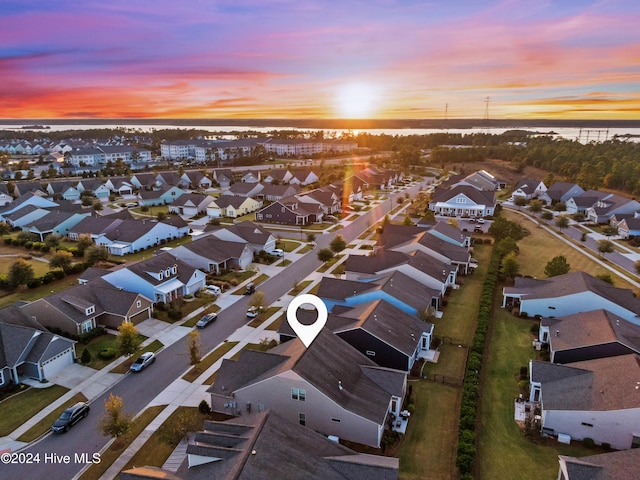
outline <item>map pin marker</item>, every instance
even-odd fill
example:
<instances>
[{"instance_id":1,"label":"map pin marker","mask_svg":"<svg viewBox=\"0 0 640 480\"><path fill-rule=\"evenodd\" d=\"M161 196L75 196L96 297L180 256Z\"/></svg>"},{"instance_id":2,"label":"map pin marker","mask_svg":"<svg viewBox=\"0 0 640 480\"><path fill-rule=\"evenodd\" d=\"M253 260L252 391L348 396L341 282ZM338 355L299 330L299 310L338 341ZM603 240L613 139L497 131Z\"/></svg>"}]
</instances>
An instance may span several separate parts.
<instances>
[{"instance_id":1,"label":"map pin marker","mask_svg":"<svg viewBox=\"0 0 640 480\"><path fill-rule=\"evenodd\" d=\"M287 319L289 324L307 349L325 325L327 320L328 314L326 306L320 298L311 294L304 294L295 297L288 306L287 311ZM297 311L302 304L310 304L314 306L317 312L317 319L312 325L305 325L299 322L296 315Z\"/></svg>"}]
</instances>

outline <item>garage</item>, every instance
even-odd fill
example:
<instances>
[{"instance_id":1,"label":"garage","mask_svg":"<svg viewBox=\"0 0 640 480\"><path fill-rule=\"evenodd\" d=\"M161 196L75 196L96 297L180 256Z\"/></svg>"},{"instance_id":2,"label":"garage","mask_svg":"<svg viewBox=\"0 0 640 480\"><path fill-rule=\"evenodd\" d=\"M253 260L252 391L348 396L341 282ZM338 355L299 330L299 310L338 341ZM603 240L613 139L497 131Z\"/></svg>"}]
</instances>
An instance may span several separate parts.
<instances>
[{"instance_id":1,"label":"garage","mask_svg":"<svg viewBox=\"0 0 640 480\"><path fill-rule=\"evenodd\" d=\"M149 307L131 316L130 317L129 319L132 323L137 324L141 322L150 318L151 318L151 307Z\"/></svg>"},{"instance_id":2,"label":"garage","mask_svg":"<svg viewBox=\"0 0 640 480\"><path fill-rule=\"evenodd\" d=\"M68 366L74 363L75 356L73 347L70 347L45 360L41 363L44 376L45 379L51 378ZM55 346L56 340L50 345L50 349ZM66 346L68 347L68 343L65 341ZM50 352L44 352L47 354Z\"/></svg>"}]
</instances>

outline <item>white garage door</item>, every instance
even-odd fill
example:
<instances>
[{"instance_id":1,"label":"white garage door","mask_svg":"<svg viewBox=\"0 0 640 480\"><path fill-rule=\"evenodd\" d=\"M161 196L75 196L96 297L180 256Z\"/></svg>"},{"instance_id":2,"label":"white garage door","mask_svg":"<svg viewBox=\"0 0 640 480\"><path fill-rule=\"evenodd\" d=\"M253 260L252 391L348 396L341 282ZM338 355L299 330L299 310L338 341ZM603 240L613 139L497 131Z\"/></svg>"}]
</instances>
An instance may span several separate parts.
<instances>
[{"instance_id":1,"label":"white garage door","mask_svg":"<svg viewBox=\"0 0 640 480\"><path fill-rule=\"evenodd\" d=\"M43 365L44 377L48 379L52 377L58 373L66 367L74 363L73 358L73 349L69 349L64 352L62 352L45 363Z\"/></svg>"}]
</instances>

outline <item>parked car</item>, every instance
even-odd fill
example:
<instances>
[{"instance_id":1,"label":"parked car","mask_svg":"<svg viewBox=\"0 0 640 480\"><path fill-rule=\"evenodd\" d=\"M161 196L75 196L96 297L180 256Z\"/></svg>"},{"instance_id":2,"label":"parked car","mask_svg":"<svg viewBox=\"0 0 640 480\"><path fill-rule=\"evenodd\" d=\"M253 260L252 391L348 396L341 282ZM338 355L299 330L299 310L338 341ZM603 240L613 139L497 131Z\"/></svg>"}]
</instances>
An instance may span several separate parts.
<instances>
[{"instance_id":1,"label":"parked car","mask_svg":"<svg viewBox=\"0 0 640 480\"><path fill-rule=\"evenodd\" d=\"M211 295L217 296L221 294L222 291L220 287L215 285L207 285L202 289L204 293Z\"/></svg>"},{"instance_id":2,"label":"parked car","mask_svg":"<svg viewBox=\"0 0 640 480\"><path fill-rule=\"evenodd\" d=\"M479 224L483 224L485 223L485 219L483 218L478 218L476 222Z\"/></svg>"},{"instance_id":3,"label":"parked car","mask_svg":"<svg viewBox=\"0 0 640 480\"><path fill-rule=\"evenodd\" d=\"M212 313L204 315L195 325L198 328L204 328L215 321L217 318L217 314L213 313Z\"/></svg>"},{"instance_id":4,"label":"parked car","mask_svg":"<svg viewBox=\"0 0 640 480\"><path fill-rule=\"evenodd\" d=\"M126 207L129 208L133 208L138 207L138 204L137 203L129 202L130 203L126 203Z\"/></svg>"},{"instance_id":5,"label":"parked car","mask_svg":"<svg viewBox=\"0 0 640 480\"><path fill-rule=\"evenodd\" d=\"M254 293L255 291L255 284L253 283L248 283L245 288L244 296L245 295L250 295Z\"/></svg>"},{"instance_id":6,"label":"parked car","mask_svg":"<svg viewBox=\"0 0 640 480\"><path fill-rule=\"evenodd\" d=\"M255 306L252 306L248 308L246 315L249 318L254 318L258 316L261 312L263 310L259 307Z\"/></svg>"},{"instance_id":7,"label":"parked car","mask_svg":"<svg viewBox=\"0 0 640 480\"><path fill-rule=\"evenodd\" d=\"M334 223L338 222L338 218L333 215L326 215L322 218L325 220L329 222L333 222Z\"/></svg>"},{"instance_id":8,"label":"parked car","mask_svg":"<svg viewBox=\"0 0 640 480\"><path fill-rule=\"evenodd\" d=\"M482 227L476 225L474 228L474 233L484 233Z\"/></svg>"},{"instance_id":9,"label":"parked car","mask_svg":"<svg viewBox=\"0 0 640 480\"><path fill-rule=\"evenodd\" d=\"M131 366L129 371L136 372L140 372L148 366L155 362L155 354L152 352L144 352Z\"/></svg>"},{"instance_id":10,"label":"parked car","mask_svg":"<svg viewBox=\"0 0 640 480\"><path fill-rule=\"evenodd\" d=\"M87 403L79 402L67 409L66 409L54 423L51 428L52 431L57 433L66 432L76 423L87 416L90 410L90 406Z\"/></svg>"},{"instance_id":11,"label":"parked car","mask_svg":"<svg viewBox=\"0 0 640 480\"><path fill-rule=\"evenodd\" d=\"M284 256L284 251L281 249L277 248L266 252L269 254L273 256L282 257Z\"/></svg>"}]
</instances>

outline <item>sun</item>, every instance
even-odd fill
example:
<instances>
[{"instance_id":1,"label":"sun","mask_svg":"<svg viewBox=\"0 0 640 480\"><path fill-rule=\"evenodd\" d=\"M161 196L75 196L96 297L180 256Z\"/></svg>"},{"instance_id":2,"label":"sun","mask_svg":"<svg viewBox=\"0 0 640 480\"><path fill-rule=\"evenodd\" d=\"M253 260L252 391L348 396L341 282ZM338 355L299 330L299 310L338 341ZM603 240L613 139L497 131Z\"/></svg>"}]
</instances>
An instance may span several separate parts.
<instances>
[{"instance_id":1,"label":"sun","mask_svg":"<svg viewBox=\"0 0 640 480\"><path fill-rule=\"evenodd\" d=\"M356 83L343 86L338 90L336 99L338 115L342 118L370 118L377 109L377 101L380 99L378 93L372 85L361 83Z\"/></svg>"}]
</instances>

